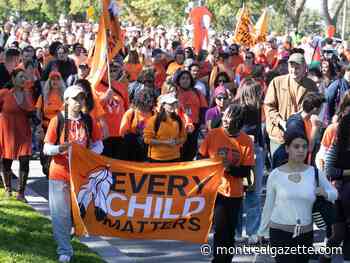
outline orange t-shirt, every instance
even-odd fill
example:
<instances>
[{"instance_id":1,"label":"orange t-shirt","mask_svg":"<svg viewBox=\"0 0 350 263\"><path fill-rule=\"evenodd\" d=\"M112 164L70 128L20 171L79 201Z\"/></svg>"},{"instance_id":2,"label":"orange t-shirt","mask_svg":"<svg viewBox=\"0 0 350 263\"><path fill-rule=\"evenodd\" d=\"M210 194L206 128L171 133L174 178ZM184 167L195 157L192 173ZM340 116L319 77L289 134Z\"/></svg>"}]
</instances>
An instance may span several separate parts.
<instances>
[{"instance_id":1,"label":"orange t-shirt","mask_svg":"<svg viewBox=\"0 0 350 263\"><path fill-rule=\"evenodd\" d=\"M154 114L151 112L145 113L140 111L136 109L129 109L129 110L125 112L122 118L120 126L120 136L123 137L127 134L129 133L138 134L143 134L143 131L148 120Z\"/></svg>"},{"instance_id":2,"label":"orange t-shirt","mask_svg":"<svg viewBox=\"0 0 350 263\"><path fill-rule=\"evenodd\" d=\"M199 149L199 153L203 156L213 158L220 156L219 152L225 152L227 156L227 159L231 161L231 163L237 166L255 166L254 153L254 147L253 142L249 136L245 132L240 132L239 137L229 137L226 133L222 127L210 130L204 140ZM219 193L227 197L243 197L243 178L233 176L225 172L218 190Z\"/></svg>"},{"instance_id":3,"label":"orange t-shirt","mask_svg":"<svg viewBox=\"0 0 350 263\"><path fill-rule=\"evenodd\" d=\"M36 104L36 108L41 111L43 118L43 128L46 129L49 125L50 120L57 115L57 113L61 111L63 106L63 101L60 94L59 95L59 91L53 90L50 91L47 103L43 103L43 96L41 95L38 99L37 103Z\"/></svg>"},{"instance_id":4,"label":"orange t-shirt","mask_svg":"<svg viewBox=\"0 0 350 263\"><path fill-rule=\"evenodd\" d=\"M166 71L164 65L161 63L155 63L154 62L153 67L155 71L155 86L160 89L164 83L166 79L167 75L166 76Z\"/></svg>"},{"instance_id":5,"label":"orange t-shirt","mask_svg":"<svg viewBox=\"0 0 350 263\"><path fill-rule=\"evenodd\" d=\"M248 66L244 64L240 64L237 68L236 71L236 75L240 76L241 81L242 80L248 76L252 73L252 67L250 66Z\"/></svg>"},{"instance_id":6,"label":"orange t-shirt","mask_svg":"<svg viewBox=\"0 0 350 263\"><path fill-rule=\"evenodd\" d=\"M336 138L337 134L338 123L333 123L327 127L324 133L321 143L321 145L328 149L332 144Z\"/></svg>"},{"instance_id":7,"label":"orange t-shirt","mask_svg":"<svg viewBox=\"0 0 350 263\"><path fill-rule=\"evenodd\" d=\"M107 101L103 101L99 99L99 103L100 103L103 109L104 113L104 121L105 121L108 128L109 137L120 137L120 126L121 120L127 108L125 106L125 102L121 95L114 92L114 95ZM108 87L101 83L101 84L97 86L95 91L98 98L104 94L107 91ZM112 82L113 87L115 87L113 84Z\"/></svg>"},{"instance_id":8,"label":"orange t-shirt","mask_svg":"<svg viewBox=\"0 0 350 263\"><path fill-rule=\"evenodd\" d=\"M179 64L175 61L169 64L167 69L166 74L170 76L174 76L172 75L179 69L183 68L184 66L185 65L181 65Z\"/></svg>"},{"instance_id":9,"label":"orange t-shirt","mask_svg":"<svg viewBox=\"0 0 350 263\"><path fill-rule=\"evenodd\" d=\"M126 63L124 66L124 70L128 73L130 77L129 79L130 81L134 81L137 80L139 74L142 70L143 67L142 64L139 63L137 64Z\"/></svg>"},{"instance_id":10,"label":"orange t-shirt","mask_svg":"<svg viewBox=\"0 0 350 263\"><path fill-rule=\"evenodd\" d=\"M49 173L49 179L69 181L69 169L68 154L66 153L64 154L60 154L53 156L50 166ZM88 137L86 133L85 123L80 119L78 120L68 120L67 124L69 133L68 138L68 143L76 143L85 146L87 146ZM45 137L44 142L55 145L57 140L57 130L58 120L57 116L50 121L48 129ZM101 131L97 126L96 122L92 117L92 133L90 139L91 143L101 140ZM64 137L65 129L63 128L59 141L62 145L64 142Z\"/></svg>"},{"instance_id":11,"label":"orange t-shirt","mask_svg":"<svg viewBox=\"0 0 350 263\"><path fill-rule=\"evenodd\" d=\"M198 124L200 120L199 118L201 108L207 108L208 106L207 102L205 98L201 93L196 91L192 89L188 90L179 89L178 92L178 98L180 106L181 107L183 108L186 114L191 120L192 124Z\"/></svg>"},{"instance_id":12,"label":"orange t-shirt","mask_svg":"<svg viewBox=\"0 0 350 263\"><path fill-rule=\"evenodd\" d=\"M186 137L185 125L182 121L182 128L180 132L178 122L169 118L165 119L167 120L161 122L157 133L155 133L154 128L156 117L158 115L154 115L147 121L146 126L144 130L144 142L149 145L152 139L161 140L169 140L171 139L184 140ZM178 145L172 146L164 145L151 145L148 148L148 157L155 160L172 160L180 158L182 145Z\"/></svg>"},{"instance_id":13,"label":"orange t-shirt","mask_svg":"<svg viewBox=\"0 0 350 263\"><path fill-rule=\"evenodd\" d=\"M243 60L242 56L238 55L233 55L235 56L231 56L230 59L230 65L234 72L235 72L237 67L245 61Z\"/></svg>"}]
</instances>

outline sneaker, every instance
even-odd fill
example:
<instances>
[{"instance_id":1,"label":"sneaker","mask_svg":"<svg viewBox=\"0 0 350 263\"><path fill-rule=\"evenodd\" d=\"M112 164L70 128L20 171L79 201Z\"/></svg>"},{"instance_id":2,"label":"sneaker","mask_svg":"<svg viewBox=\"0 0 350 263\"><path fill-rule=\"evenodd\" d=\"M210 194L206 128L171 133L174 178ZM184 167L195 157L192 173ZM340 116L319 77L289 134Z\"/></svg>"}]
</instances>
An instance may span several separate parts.
<instances>
[{"instance_id":1,"label":"sneaker","mask_svg":"<svg viewBox=\"0 0 350 263\"><path fill-rule=\"evenodd\" d=\"M248 240L248 244L252 244L250 245L257 244L258 243L258 239L257 235L253 235L249 236Z\"/></svg>"},{"instance_id":2,"label":"sneaker","mask_svg":"<svg viewBox=\"0 0 350 263\"><path fill-rule=\"evenodd\" d=\"M60 255L58 261L61 262L70 262L71 260L71 256L65 255Z\"/></svg>"}]
</instances>

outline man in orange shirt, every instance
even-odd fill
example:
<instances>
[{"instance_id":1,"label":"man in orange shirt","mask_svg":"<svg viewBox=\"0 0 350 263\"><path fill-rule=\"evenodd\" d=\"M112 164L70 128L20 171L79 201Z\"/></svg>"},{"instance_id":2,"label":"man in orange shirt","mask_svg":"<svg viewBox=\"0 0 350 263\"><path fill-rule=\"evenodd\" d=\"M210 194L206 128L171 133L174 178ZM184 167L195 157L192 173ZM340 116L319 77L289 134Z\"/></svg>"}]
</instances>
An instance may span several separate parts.
<instances>
[{"instance_id":1,"label":"man in orange shirt","mask_svg":"<svg viewBox=\"0 0 350 263\"><path fill-rule=\"evenodd\" d=\"M243 192L243 177L249 176L250 173L255 164L254 155L254 147L253 142L249 136L241 130L245 114L243 106L236 104L231 104L225 111L222 120L222 127L210 130L200 147L199 152L202 157L208 157L213 158L219 156L223 157L223 163L225 167L225 172L222 178L222 182L218 189L218 193L215 205L214 218L215 227L214 242L214 256L213 263L222 262L228 263L232 261L233 255L227 254L217 254L217 247L225 247L228 249L234 247L235 239L234 241L235 230L242 202Z\"/></svg>"},{"instance_id":2,"label":"man in orange shirt","mask_svg":"<svg viewBox=\"0 0 350 263\"><path fill-rule=\"evenodd\" d=\"M175 52L174 56L175 60L175 61L169 64L166 72L168 76L173 76L175 72L179 69L181 69L184 67L185 55L184 51L182 48L178 48Z\"/></svg>"},{"instance_id":3,"label":"man in orange shirt","mask_svg":"<svg viewBox=\"0 0 350 263\"><path fill-rule=\"evenodd\" d=\"M113 158L118 159L123 159L123 139L120 135L120 126L121 120L125 112L128 108L128 100L124 93L128 90L126 84L120 81L123 77L123 70L121 65L117 64L112 64L110 67L110 71L112 80L111 84L111 88L109 88L107 77L107 72L100 84L96 87L95 92L104 112L104 119L100 121L101 127L103 131L104 137L103 143L104 147L103 155Z\"/></svg>"}]
</instances>

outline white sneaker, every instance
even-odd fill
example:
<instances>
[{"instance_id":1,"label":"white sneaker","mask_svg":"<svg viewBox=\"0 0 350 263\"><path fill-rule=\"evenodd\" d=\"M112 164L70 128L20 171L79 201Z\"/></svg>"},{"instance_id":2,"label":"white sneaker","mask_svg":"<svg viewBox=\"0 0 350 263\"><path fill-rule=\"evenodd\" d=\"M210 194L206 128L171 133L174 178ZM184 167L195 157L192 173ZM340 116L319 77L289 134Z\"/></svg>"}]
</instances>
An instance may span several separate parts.
<instances>
[{"instance_id":1,"label":"white sneaker","mask_svg":"<svg viewBox=\"0 0 350 263\"><path fill-rule=\"evenodd\" d=\"M257 244L258 243L258 239L257 235L253 235L249 236L248 240L248 244Z\"/></svg>"},{"instance_id":2,"label":"white sneaker","mask_svg":"<svg viewBox=\"0 0 350 263\"><path fill-rule=\"evenodd\" d=\"M61 262L70 262L71 260L71 256L65 255L60 255L58 261Z\"/></svg>"}]
</instances>

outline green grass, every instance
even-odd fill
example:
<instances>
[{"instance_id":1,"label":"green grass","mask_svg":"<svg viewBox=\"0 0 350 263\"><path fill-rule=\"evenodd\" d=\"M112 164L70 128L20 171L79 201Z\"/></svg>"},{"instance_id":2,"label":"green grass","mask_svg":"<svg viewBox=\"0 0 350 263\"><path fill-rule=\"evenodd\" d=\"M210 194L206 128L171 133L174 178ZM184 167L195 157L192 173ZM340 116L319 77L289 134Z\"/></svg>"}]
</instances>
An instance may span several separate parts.
<instances>
[{"instance_id":1,"label":"green grass","mask_svg":"<svg viewBox=\"0 0 350 263\"><path fill-rule=\"evenodd\" d=\"M56 249L56 244L53 238L51 221L35 211L28 205L18 201L13 198L8 199L4 197L4 191L0 187L0 263L49 263L57 262ZM100 263L104 262L99 256L91 251L84 245L75 238L72 241L74 249L74 256L71 262L76 263Z\"/></svg>"}]
</instances>

